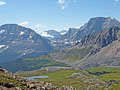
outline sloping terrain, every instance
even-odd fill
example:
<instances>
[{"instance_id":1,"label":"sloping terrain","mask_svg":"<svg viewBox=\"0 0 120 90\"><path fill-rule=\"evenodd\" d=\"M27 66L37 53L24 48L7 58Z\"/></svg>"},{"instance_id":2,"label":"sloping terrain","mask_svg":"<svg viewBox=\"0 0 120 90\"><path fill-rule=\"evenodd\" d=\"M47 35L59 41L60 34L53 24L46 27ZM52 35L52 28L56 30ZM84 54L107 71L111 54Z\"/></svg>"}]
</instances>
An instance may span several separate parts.
<instances>
[{"instance_id":1,"label":"sloping terrain","mask_svg":"<svg viewBox=\"0 0 120 90\"><path fill-rule=\"evenodd\" d=\"M47 79L36 79L36 81L41 81L48 82L52 83L52 84L60 87L64 85L65 87L65 85L74 87L77 90L91 90L89 89L95 90L99 90L104 87L106 82L105 82L102 80L93 75L88 74L86 71L77 70L69 69L61 69L57 70L57 69L52 71L53 72L50 72L51 70L52 68L52 66L49 72L48 68L47 70L46 68L47 71L43 70L45 71L41 70L41 71L39 70L27 72L23 72L17 73L21 75L23 74L23 75L28 77L30 76L31 78L31 74L35 76L36 74L39 75L37 74L38 72L40 76L48 76L51 78Z\"/></svg>"},{"instance_id":2,"label":"sloping terrain","mask_svg":"<svg viewBox=\"0 0 120 90\"><path fill-rule=\"evenodd\" d=\"M105 81L106 83L107 81L106 86L107 90L119 90L120 86L120 68L116 67L100 67L96 68L92 68L85 70L88 71L90 74L97 75L97 77ZM102 90L104 90L103 88Z\"/></svg>"},{"instance_id":3,"label":"sloping terrain","mask_svg":"<svg viewBox=\"0 0 120 90\"><path fill-rule=\"evenodd\" d=\"M55 41L51 43L55 48L56 49L58 50L64 48L72 46L79 42L87 35L91 34L95 34L102 31L102 30L112 27L119 27L120 29L120 22L114 18L108 17L93 17L95 18L90 18L90 20L82 26L78 28L69 28L68 32L63 35L61 35L58 39L57 37Z\"/></svg>"},{"instance_id":4,"label":"sloping terrain","mask_svg":"<svg viewBox=\"0 0 120 90\"><path fill-rule=\"evenodd\" d=\"M120 80L120 76L119 78L120 72L120 68L111 67L107 67L91 68L84 71L82 70L75 70L68 68L70 69L63 68L61 69L57 67L48 67L50 68L46 68L42 70L38 70L22 72L18 72L17 74L18 74L25 77L40 76L48 76L51 78L47 79L34 79L37 81L41 81L48 82L52 83L52 84L60 87L64 85L72 86L73 87L77 90L119 90Z\"/></svg>"},{"instance_id":5,"label":"sloping terrain","mask_svg":"<svg viewBox=\"0 0 120 90\"><path fill-rule=\"evenodd\" d=\"M61 37L62 40L72 41L72 42L81 40L83 37L89 34L94 34L98 32L100 32L104 29L106 29L114 26L114 27L118 26L116 27L120 27L120 22L114 18L108 17L94 17L96 18L91 18L88 22L81 27L77 29L75 28L69 29L69 30L66 34Z\"/></svg>"},{"instance_id":6,"label":"sloping terrain","mask_svg":"<svg viewBox=\"0 0 120 90\"><path fill-rule=\"evenodd\" d=\"M57 86L53 86L51 83L43 82L36 82L28 80L27 80L23 77L20 76L16 74L10 73L6 70L0 67L0 90L73 90L75 89L71 86L62 86L61 88Z\"/></svg>"},{"instance_id":7,"label":"sloping terrain","mask_svg":"<svg viewBox=\"0 0 120 90\"><path fill-rule=\"evenodd\" d=\"M55 51L52 53L51 54L39 57L32 60L20 60L7 63L8 62L0 64L5 68L9 69L12 68L11 70L14 69L10 66L12 65L15 69L16 68L18 72L18 70L25 70L23 69L21 69L20 66L23 66L28 71L27 66L32 70L38 69L42 67L50 66L54 65L53 66L59 65L57 66L69 66L67 65L74 67L72 68L83 69L94 67L112 66L116 67L115 66L119 67L120 65L120 54L119 50L120 42L120 29L117 27L112 27L107 29L106 29L98 33L94 34L86 35L80 42L73 46L68 48L65 48L59 51ZM18 64L18 62L20 63L22 64ZM17 68L15 67L18 67L19 65L19 68ZM29 64L30 66L30 67L28 66ZM45 58L48 57L47 59ZM64 63L66 64L63 64Z\"/></svg>"},{"instance_id":8,"label":"sloping terrain","mask_svg":"<svg viewBox=\"0 0 120 90\"><path fill-rule=\"evenodd\" d=\"M120 41L120 29L117 27L113 27L106 29L98 33L94 34L86 35L80 42L73 46L72 47L63 49L59 51L53 52L51 55L53 58L55 60L66 63L71 65L75 68L79 68L82 69L94 67L109 66L118 66L118 67L120 66L119 62L120 62L119 56L120 56L119 48L120 44L119 39Z\"/></svg>"},{"instance_id":9,"label":"sloping terrain","mask_svg":"<svg viewBox=\"0 0 120 90\"><path fill-rule=\"evenodd\" d=\"M63 63L57 62L54 60L49 56L44 55L39 57L33 58L28 58L22 59L14 60L7 62L1 63L0 65L6 69L11 72L24 71L29 71L39 69L44 67L53 66L62 66L66 67L70 65L68 65Z\"/></svg>"},{"instance_id":10,"label":"sloping terrain","mask_svg":"<svg viewBox=\"0 0 120 90\"><path fill-rule=\"evenodd\" d=\"M0 27L0 59L1 57L0 62L3 62L12 60L25 57L31 57L38 56L44 54L46 54L52 51L53 49L54 48L50 45L48 40L42 37L32 30L28 28L23 27L16 24L6 24L1 26Z\"/></svg>"}]
</instances>

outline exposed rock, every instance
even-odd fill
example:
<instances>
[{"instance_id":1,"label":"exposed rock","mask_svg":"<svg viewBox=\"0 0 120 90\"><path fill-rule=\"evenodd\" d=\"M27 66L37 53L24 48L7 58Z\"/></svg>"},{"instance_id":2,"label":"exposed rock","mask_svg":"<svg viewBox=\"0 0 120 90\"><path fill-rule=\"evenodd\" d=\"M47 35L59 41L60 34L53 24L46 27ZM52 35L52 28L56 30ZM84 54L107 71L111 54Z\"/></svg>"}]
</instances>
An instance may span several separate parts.
<instances>
[{"instance_id":1,"label":"exposed rock","mask_svg":"<svg viewBox=\"0 0 120 90\"><path fill-rule=\"evenodd\" d=\"M72 42L79 40L80 40L85 36L90 34L94 34L98 32L100 32L104 29L106 29L112 27L117 27L115 26L120 27L120 22L114 18L108 17L94 17L96 18L92 18L86 23L81 27L77 29L75 28L69 29L69 30L66 34L61 37L61 38L65 40L66 39L69 41L74 41Z\"/></svg>"},{"instance_id":2,"label":"exposed rock","mask_svg":"<svg viewBox=\"0 0 120 90\"><path fill-rule=\"evenodd\" d=\"M62 87L58 87L51 84L52 83L40 82L36 82L28 80L24 79L26 78L21 77L16 74L11 73L7 72L8 71L2 68L0 68L0 71L1 71L3 72L0 72L0 74L1 75L3 76L0 78L0 80L2 80L5 78L7 78L11 80L15 80L19 83L24 87L27 88L25 90L76 90L71 86L66 86L66 85ZM0 90L22 90L24 89L22 89L18 86L15 85L11 82L7 82L6 83L7 84L1 84L4 83L6 82L1 82L3 81L1 81L0 84Z\"/></svg>"}]
</instances>

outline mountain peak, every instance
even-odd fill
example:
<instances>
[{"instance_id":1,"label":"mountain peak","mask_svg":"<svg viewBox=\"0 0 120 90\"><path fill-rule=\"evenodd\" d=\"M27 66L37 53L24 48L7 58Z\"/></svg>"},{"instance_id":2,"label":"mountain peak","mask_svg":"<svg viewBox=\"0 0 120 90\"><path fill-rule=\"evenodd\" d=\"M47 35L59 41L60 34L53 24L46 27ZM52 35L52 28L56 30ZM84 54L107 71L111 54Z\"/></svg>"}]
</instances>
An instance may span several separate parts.
<instances>
[{"instance_id":1,"label":"mountain peak","mask_svg":"<svg viewBox=\"0 0 120 90\"><path fill-rule=\"evenodd\" d=\"M67 32L65 37L65 35L61 38L68 39L70 40L68 41L78 41L82 39L85 35L94 34L98 32L100 32L105 29L112 27L120 27L120 22L114 18L108 17L93 17L95 18L91 18L87 23L80 27L80 29L70 28L68 32L68 34ZM70 35L71 31L72 33L74 30L74 34Z\"/></svg>"},{"instance_id":2,"label":"mountain peak","mask_svg":"<svg viewBox=\"0 0 120 90\"><path fill-rule=\"evenodd\" d=\"M41 55L42 54L46 54L52 51L53 49L51 45L49 44L49 40L46 39L42 37L34 31L32 29L23 27L16 24L5 24L1 26L0 27L0 54L1 62L5 60L7 61L8 60L12 60L18 58L27 57L32 56L32 57Z\"/></svg>"}]
</instances>

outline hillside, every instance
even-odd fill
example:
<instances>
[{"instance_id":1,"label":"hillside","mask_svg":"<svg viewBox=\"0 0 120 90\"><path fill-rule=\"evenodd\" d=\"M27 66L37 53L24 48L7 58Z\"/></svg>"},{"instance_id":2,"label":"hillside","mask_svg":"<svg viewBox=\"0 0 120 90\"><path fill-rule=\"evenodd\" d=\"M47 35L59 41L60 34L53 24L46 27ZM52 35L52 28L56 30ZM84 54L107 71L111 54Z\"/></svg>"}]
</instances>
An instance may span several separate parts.
<instances>
[{"instance_id":1,"label":"hillside","mask_svg":"<svg viewBox=\"0 0 120 90\"><path fill-rule=\"evenodd\" d=\"M54 60L48 55L49 56L45 55L44 55L37 57L33 58L29 58L21 59L13 60L8 62L0 63L0 65L6 69L11 72L15 72L14 73L18 71L29 71L43 68L44 67L51 67L49 66L53 67L51 66L65 67L69 67L69 65L63 63L57 62Z\"/></svg>"},{"instance_id":2,"label":"hillside","mask_svg":"<svg viewBox=\"0 0 120 90\"><path fill-rule=\"evenodd\" d=\"M60 87L64 85L72 86L73 87L77 90L117 90L119 89L120 81L119 74L120 76L120 68L107 67L95 68L88 69L84 71L82 70L74 70L69 68L69 69L62 68L62 69L55 67L50 67L42 70L38 70L22 72L18 72L17 74L18 74L25 77L37 76L41 75L44 76L48 76L51 78L47 79L35 79L36 81L40 81L49 82L53 84L53 85L60 86Z\"/></svg>"},{"instance_id":3,"label":"hillside","mask_svg":"<svg viewBox=\"0 0 120 90\"><path fill-rule=\"evenodd\" d=\"M33 70L38 69L43 67L52 66L71 66L74 68L79 69L83 69L95 67L105 67L109 66L118 67L120 66L119 62L120 62L119 58L120 59L119 55L120 55L119 49L120 41L119 43L120 37L120 29L117 27L112 27L107 29L101 31L101 32L94 34L90 34L85 36L80 42L73 46L68 48L65 48L59 51L55 51L51 53L48 55L41 56L36 58L32 58L30 61L29 59L23 60L25 59L21 60L16 61L16 60L12 62L1 63L2 66L11 71L15 68L17 69L14 71L25 70ZM24 69L20 67L20 66L24 66ZM11 66L12 64L12 68ZM21 64L18 64L19 63Z\"/></svg>"},{"instance_id":4,"label":"hillside","mask_svg":"<svg viewBox=\"0 0 120 90\"><path fill-rule=\"evenodd\" d=\"M81 46L91 45L95 44L94 45L95 48L88 54L86 58L78 63L77 64L79 67L84 68L97 67L108 66L112 66L119 67L120 65L119 66L120 59L119 61L120 56L119 58L120 53L119 51L120 41L119 43L120 37L120 29L116 27L111 28L106 30L103 30L102 32L95 35L87 36L82 40L80 44L77 44Z\"/></svg>"},{"instance_id":5,"label":"hillside","mask_svg":"<svg viewBox=\"0 0 120 90\"><path fill-rule=\"evenodd\" d=\"M54 51L54 52L50 54L53 59L59 62L62 62L70 65L74 67L74 68L78 68L81 69L94 67L109 66L120 66L119 63L119 50L120 30L118 27L113 27L103 30L102 31L95 34L90 34L85 36L80 42L73 46L68 48L65 48L59 51Z\"/></svg>"},{"instance_id":6,"label":"hillside","mask_svg":"<svg viewBox=\"0 0 120 90\"><path fill-rule=\"evenodd\" d=\"M6 24L1 26L0 27L0 59L1 57L0 62L2 62L18 59L18 58L33 57L49 53L53 50L53 47L50 45L48 40L42 37L35 32L31 29L20 26L16 24Z\"/></svg>"},{"instance_id":7,"label":"hillside","mask_svg":"<svg viewBox=\"0 0 120 90\"><path fill-rule=\"evenodd\" d=\"M23 77L20 76L16 74L10 73L6 70L0 67L0 90L73 90L75 89L71 86L64 86L62 87L54 86L50 83L44 82L36 82L28 80L27 80Z\"/></svg>"}]
</instances>

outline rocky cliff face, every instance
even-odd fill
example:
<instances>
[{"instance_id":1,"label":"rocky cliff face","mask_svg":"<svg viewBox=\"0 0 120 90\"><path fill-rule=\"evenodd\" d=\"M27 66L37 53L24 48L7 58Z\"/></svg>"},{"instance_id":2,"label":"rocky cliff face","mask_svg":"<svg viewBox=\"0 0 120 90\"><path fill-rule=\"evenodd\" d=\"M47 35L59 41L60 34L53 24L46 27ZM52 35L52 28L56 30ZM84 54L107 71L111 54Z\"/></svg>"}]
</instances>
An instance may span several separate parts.
<instances>
[{"instance_id":1,"label":"rocky cliff face","mask_svg":"<svg viewBox=\"0 0 120 90\"><path fill-rule=\"evenodd\" d=\"M16 59L24 57L28 57L31 56L29 57L38 56L44 54L46 54L52 51L53 49L48 42L49 42L48 40L42 37L35 32L31 29L20 26L16 24L6 24L1 26L0 27L0 58L1 58L0 62L4 62L10 60Z\"/></svg>"},{"instance_id":2,"label":"rocky cliff face","mask_svg":"<svg viewBox=\"0 0 120 90\"><path fill-rule=\"evenodd\" d=\"M114 18L108 17L104 18L106 17L94 17L96 18L91 18L88 22L78 29L73 28L72 31L73 32L71 35L70 31L71 33L71 28L68 32L67 34L66 32L66 34L62 36L62 38L67 39L70 41L76 41L80 40L85 36L90 34L94 34L98 32L101 32L101 30L109 28L115 26L120 27L120 22Z\"/></svg>"},{"instance_id":3,"label":"rocky cliff face","mask_svg":"<svg viewBox=\"0 0 120 90\"><path fill-rule=\"evenodd\" d=\"M79 44L80 47L85 46L93 46L95 49L99 51L100 49L106 46L119 39L120 35L120 29L117 27L113 27L106 29L100 32L99 33L86 35L81 41Z\"/></svg>"},{"instance_id":4,"label":"rocky cliff face","mask_svg":"<svg viewBox=\"0 0 120 90\"><path fill-rule=\"evenodd\" d=\"M120 65L120 34L120 28L118 27L110 27L112 28L108 28L104 30L95 34L91 34L87 35L79 42L75 45L69 48L67 48L63 49L58 52L53 53L51 54L54 59L66 63L76 68L82 69L96 67L113 66L111 67L115 66L119 67Z\"/></svg>"},{"instance_id":5,"label":"rocky cliff face","mask_svg":"<svg viewBox=\"0 0 120 90\"><path fill-rule=\"evenodd\" d=\"M83 69L87 68L96 67L103 67L108 66L115 67L113 66L117 67L115 66L119 67L120 66L119 62L120 64L120 53L119 49L120 45L120 29L117 27L113 27L108 29L102 31L102 32L96 34L90 35L85 36L83 40L78 44L79 46L80 47L87 46L91 45L89 46L93 46L93 48L86 57L85 59L84 57L84 60L77 62L78 67Z\"/></svg>"}]
</instances>

